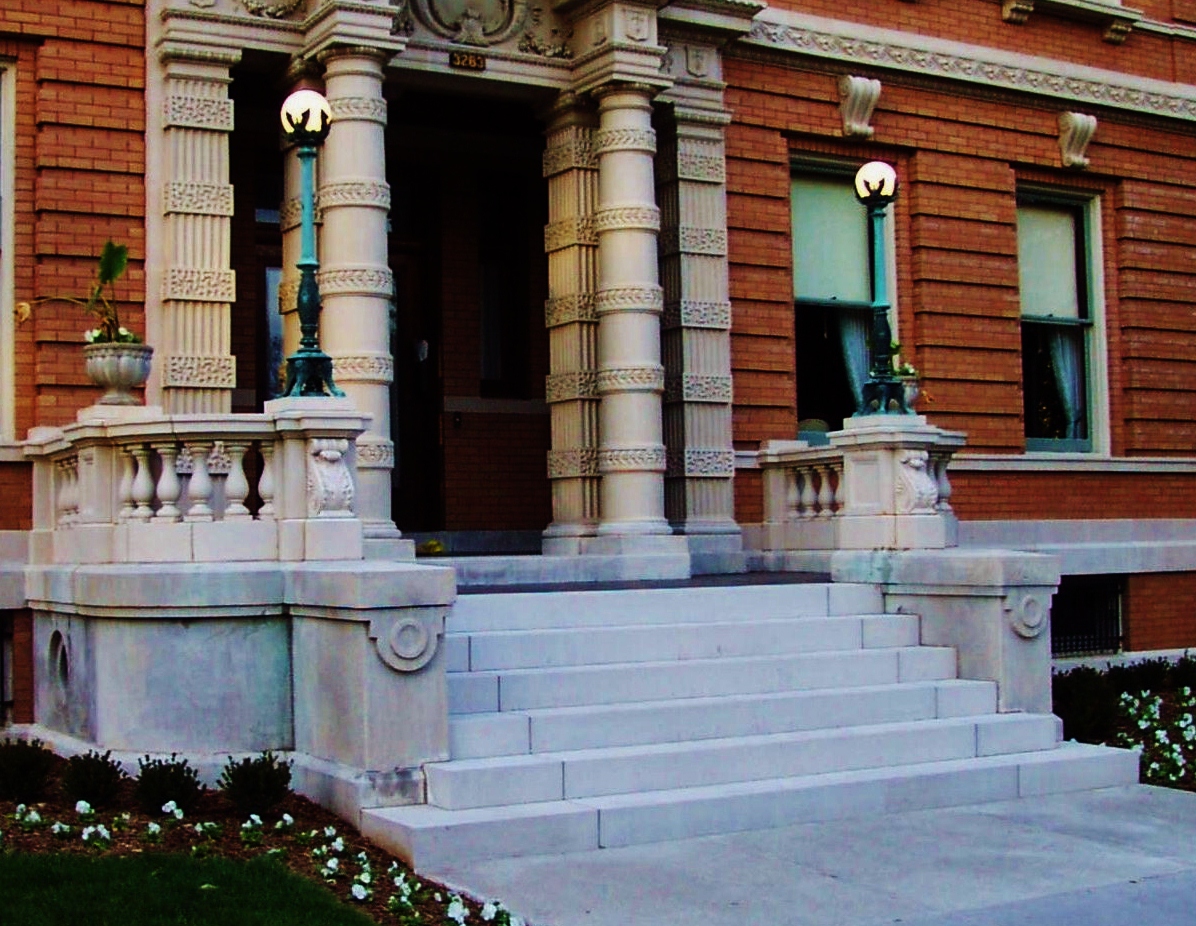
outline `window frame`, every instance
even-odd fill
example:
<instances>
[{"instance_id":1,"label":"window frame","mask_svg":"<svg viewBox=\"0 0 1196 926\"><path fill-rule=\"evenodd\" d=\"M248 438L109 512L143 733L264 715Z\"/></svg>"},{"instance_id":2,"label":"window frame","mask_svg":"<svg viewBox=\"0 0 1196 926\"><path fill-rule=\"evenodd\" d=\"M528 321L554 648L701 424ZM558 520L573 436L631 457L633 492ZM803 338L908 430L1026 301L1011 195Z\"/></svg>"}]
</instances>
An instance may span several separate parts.
<instances>
[{"instance_id":1,"label":"window frame","mask_svg":"<svg viewBox=\"0 0 1196 926\"><path fill-rule=\"evenodd\" d=\"M862 232L868 257L864 271L868 278L867 289L869 295L867 301L843 300L831 298L800 298L797 294L796 268L794 258L796 243L796 213L793 189L795 181L804 178L841 181L854 197L853 185L855 174L864 161L804 159L790 161L790 190L789 194L791 281L795 318L794 323L795 339L797 328L797 314L805 307L827 310L866 312L870 316L875 290L868 215L865 207L859 203ZM889 319L893 342L899 341L897 269L894 205L891 201L886 208L883 229L885 245L885 278L889 307ZM798 347L795 342L795 362ZM846 368L846 358L841 359ZM800 437L807 432L799 432Z\"/></svg>"},{"instance_id":2,"label":"window frame","mask_svg":"<svg viewBox=\"0 0 1196 926\"><path fill-rule=\"evenodd\" d=\"M1072 210L1077 225L1075 235L1077 300L1079 317L1074 319L1028 314L1021 311L1020 281L1019 277L1019 332L1027 325L1080 329L1085 371L1085 404L1087 412L1087 438L1043 438L1027 436L1024 402L1022 410L1025 453L1036 456L1063 455L1087 457L1107 455L1109 435L1108 412L1107 342L1105 328L1105 301L1101 220L1101 198L1098 192L1070 190L1035 184L1018 184L1015 207L1020 210L1024 206L1042 206ZM1024 394L1026 384L1024 355L1020 384Z\"/></svg>"}]
</instances>

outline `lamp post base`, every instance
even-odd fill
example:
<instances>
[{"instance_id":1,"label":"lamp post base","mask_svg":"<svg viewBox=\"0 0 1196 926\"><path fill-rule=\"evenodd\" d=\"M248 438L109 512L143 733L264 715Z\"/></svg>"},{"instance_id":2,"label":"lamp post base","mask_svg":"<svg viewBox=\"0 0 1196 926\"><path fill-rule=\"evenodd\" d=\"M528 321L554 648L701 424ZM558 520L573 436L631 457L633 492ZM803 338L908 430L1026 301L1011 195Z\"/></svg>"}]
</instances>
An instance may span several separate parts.
<instances>
[{"instance_id":1,"label":"lamp post base","mask_svg":"<svg viewBox=\"0 0 1196 926\"><path fill-rule=\"evenodd\" d=\"M856 416L880 414L912 414L906 403L904 383L900 379L884 380L870 380L862 387L862 400Z\"/></svg>"},{"instance_id":2,"label":"lamp post base","mask_svg":"<svg viewBox=\"0 0 1196 926\"><path fill-rule=\"evenodd\" d=\"M286 360L287 378L283 395L289 397L324 396L344 397L344 392L334 384L332 358L320 351L302 348Z\"/></svg>"}]
</instances>

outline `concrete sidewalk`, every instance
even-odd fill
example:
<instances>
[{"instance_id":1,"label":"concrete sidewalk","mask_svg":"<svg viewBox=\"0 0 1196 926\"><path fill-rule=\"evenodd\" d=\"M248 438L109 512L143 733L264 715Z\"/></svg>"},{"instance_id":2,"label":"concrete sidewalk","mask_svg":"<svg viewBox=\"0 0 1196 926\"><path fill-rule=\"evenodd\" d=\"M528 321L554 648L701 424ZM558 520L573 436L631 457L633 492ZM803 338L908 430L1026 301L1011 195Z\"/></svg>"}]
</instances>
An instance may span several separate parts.
<instances>
[{"instance_id":1,"label":"concrete sidewalk","mask_svg":"<svg viewBox=\"0 0 1196 926\"><path fill-rule=\"evenodd\" d=\"M1010 926L1018 924L1081 924L1088 926L1179 926L1196 923L1196 794L1139 785L1016 801L900 814L569 855L478 862L426 873L478 897L496 897L535 926L757 926L867 926L898 923L908 926Z\"/></svg>"}]
</instances>

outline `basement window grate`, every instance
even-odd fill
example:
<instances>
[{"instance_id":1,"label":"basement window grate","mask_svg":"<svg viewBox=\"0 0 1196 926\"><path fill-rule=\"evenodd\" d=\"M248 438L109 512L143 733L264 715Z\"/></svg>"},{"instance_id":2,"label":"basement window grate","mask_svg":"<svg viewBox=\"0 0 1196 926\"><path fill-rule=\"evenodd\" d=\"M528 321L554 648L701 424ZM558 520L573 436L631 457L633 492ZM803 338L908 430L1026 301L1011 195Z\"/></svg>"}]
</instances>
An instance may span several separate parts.
<instances>
[{"instance_id":1,"label":"basement window grate","mask_svg":"<svg viewBox=\"0 0 1196 926\"><path fill-rule=\"evenodd\" d=\"M1125 577L1116 575L1094 576L1063 576L1051 606L1051 656L1066 657L1115 654L1121 651L1123 642L1122 609L1125 587Z\"/></svg>"}]
</instances>

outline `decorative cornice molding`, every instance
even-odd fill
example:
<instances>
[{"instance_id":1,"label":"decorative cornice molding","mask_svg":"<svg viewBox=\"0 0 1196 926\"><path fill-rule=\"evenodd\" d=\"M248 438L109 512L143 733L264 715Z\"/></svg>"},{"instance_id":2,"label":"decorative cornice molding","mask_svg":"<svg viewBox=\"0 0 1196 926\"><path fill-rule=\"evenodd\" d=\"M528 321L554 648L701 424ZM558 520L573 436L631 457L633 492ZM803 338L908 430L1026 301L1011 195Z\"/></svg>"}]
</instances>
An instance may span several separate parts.
<instances>
[{"instance_id":1,"label":"decorative cornice molding","mask_svg":"<svg viewBox=\"0 0 1196 926\"><path fill-rule=\"evenodd\" d=\"M756 19L748 36L740 41L747 47L797 54L853 66L866 65L877 68L977 84L993 88L1048 96L1054 100L1096 104L1141 114L1196 121L1196 89L1184 84L1160 81L1053 60L886 29L865 26L769 8Z\"/></svg>"}]
</instances>

